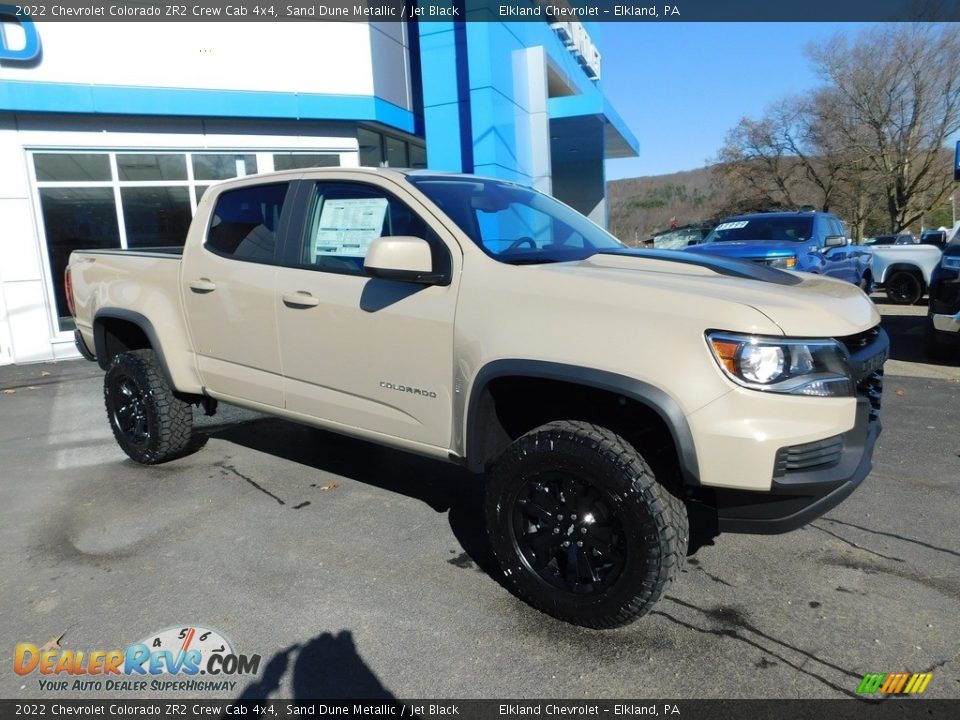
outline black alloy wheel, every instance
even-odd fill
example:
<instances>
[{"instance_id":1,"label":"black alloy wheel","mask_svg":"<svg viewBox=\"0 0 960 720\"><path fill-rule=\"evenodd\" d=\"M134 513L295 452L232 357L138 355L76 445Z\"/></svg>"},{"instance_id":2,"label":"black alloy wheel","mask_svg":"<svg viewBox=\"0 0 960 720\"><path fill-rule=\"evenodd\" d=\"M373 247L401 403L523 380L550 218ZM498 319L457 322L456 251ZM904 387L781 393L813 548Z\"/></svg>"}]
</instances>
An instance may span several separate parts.
<instances>
[{"instance_id":1,"label":"black alloy wheel","mask_svg":"<svg viewBox=\"0 0 960 720\"><path fill-rule=\"evenodd\" d=\"M539 427L516 439L497 461L486 482L485 514L491 545L505 579L517 596L537 609L572 624L595 628L607 628L623 625L648 612L663 595L684 560L688 545L689 523L685 501L655 479L652 470L633 446L609 429L581 421L555 421Z\"/></svg>"},{"instance_id":2,"label":"black alloy wheel","mask_svg":"<svg viewBox=\"0 0 960 720\"><path fill-rule=\"evenodd\" d=\"M916 303L923 297L923 284L920 278L913 273L901 270L894 272L885 285L887 297L892 303L902 305L911 305Z\"/></svg>"},{"instance_id":3,"label":"black alloy wheel","mask_svg":"<svg viewBox=\"0 0 960 720\"><path fill-rule=\"evenodd\" d=\"M134 378L129 376L121 376L108 390L110 397L108 401L108 407L112 408L112 424L121 432L128 443L135 446L142 446L150 440L150 430L147 412L147 400L145 392L138 386Z\"/></svg>"},{"instance_id":4,"label":"black alloy wheel","mask_svg":"<svg viewBox=\"0 0 960 720\"><path fill-rule=\"evenodd\" d=\"M530 479L522 487L513 506L513 536L516 549L533 572L556 589L576 594L602 594L614 584L622 571L627 553L625 532L614 502L604 492L565 473L548 473L543 477Z\"/></svg>"}]
</instances>

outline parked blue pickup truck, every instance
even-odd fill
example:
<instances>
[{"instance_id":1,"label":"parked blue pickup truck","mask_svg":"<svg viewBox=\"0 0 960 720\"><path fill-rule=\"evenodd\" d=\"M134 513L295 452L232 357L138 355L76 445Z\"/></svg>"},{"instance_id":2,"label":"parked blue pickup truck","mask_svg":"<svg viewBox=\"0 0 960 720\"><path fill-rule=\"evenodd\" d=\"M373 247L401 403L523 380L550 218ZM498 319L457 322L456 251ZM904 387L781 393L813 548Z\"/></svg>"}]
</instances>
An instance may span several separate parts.
<instances>
[{"instance_id":1,"label":"parked blue pickup truck","mask_svg":"<svg viewBox=\"0 0 960 720\"><path fill-rule=\"evenodd\" d=\"M858 285L867 293L872 289L873 279L870 266L871 254L847 240L843 223L831 213L808 211L793 212L769 212L736 216L725 219L714 228L701 244L686 248L686 252L703 253L758 262L777 268L817 273L845 280Z\"/></svg>"}]
</instances>

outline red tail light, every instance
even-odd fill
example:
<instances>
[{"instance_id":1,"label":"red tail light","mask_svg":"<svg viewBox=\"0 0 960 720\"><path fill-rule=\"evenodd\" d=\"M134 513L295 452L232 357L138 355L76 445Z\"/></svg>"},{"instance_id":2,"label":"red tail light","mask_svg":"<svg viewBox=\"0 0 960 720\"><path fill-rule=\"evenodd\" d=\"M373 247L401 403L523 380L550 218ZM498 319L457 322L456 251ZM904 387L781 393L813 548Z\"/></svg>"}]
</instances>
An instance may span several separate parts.
<instances>
[{"instance_id":1,"label":"red tail light","mask_svg":"<svg viewBox=\"0 0 960 720\"><path fill-rule=\"evenodd\" d=\"M65 270L64 281L65 279L64 286L67 304L70 314L74 317L76 316L75 303L71 273L71 268L68 266Z\"/></svg>"}]
</instances>

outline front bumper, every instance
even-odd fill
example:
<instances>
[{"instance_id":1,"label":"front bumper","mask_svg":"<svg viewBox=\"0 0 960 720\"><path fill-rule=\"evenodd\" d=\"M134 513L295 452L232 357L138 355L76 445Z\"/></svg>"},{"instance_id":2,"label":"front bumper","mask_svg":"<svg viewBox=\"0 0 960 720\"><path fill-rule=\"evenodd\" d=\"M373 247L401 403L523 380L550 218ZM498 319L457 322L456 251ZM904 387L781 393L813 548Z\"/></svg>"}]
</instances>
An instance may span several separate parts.
<instances>
[{"instance_id":1,"label":"front bumper","mask_svg":"<svg viewBox=\"0 0 960 720\"><path fill-rule=\"evenodd\" d=\"M876 327L866 332L842 339L850 354L850 366L857 384L853 422L847 431L796 444L779 446L773 464L769 488L762 491L717 487L713 491L712 504L716 511L719 531L771 534L787 532L798 528L830 510L851 494L871 471L874 447L881 431L880 412L883 384L883 364L889 355L889 339L882 329Z\"/></svg>"},{"instance_id":2,"label":"front bumper","mask_svg":"<svg viewBox=\"0 0 960 720\"><path fill-rule=\"evenodd\" d=\"M934 328L939 332L960 334L960 312L953 315L934 313L929 314Z\"/></svg>"},{"instance_id":3,"label":"front bumper","mask_svg":"<svg viewBox=\"0 0 960 720\"><path fill-rule=\"evenodd\" d=\"M769 492L761 493L750 491L717 489L714 494L719 530L725 532L772 534L787 532L801 527L835 507L853 492L871 471L874 446L881 431L881 424L868 397L858 399L855 426L842 435L819 442L787 449L778 454L778 462ZM827 459L826 463L816 464L818 459ZM812 463L815 469L802 469Z\"/></svg>"}]
</instances>

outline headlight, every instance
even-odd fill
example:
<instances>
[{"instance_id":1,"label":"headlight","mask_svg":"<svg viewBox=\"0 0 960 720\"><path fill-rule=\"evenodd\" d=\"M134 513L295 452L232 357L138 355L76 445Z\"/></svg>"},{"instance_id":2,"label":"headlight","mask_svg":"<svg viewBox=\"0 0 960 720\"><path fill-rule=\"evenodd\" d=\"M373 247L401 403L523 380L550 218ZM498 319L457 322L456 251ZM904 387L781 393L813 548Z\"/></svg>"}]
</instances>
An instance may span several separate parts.
<instances>
[{"instance_id":1,"label":"headlight","mask_svg":"<svg viewBox=\"0 0 960 720\"><path fill-rule=\"evenodd\" d=\"M836 340L800 340L744 335L720 332L708 332L706 336L713 355L728 377L740 385L753 389L783 393L816 396L853 396L855 391L847 360L848 354L845 348Z\"/></svg>"},{"instance_id":2,"label":"headlight","mask_svg":"<svg viewBox=\"0 0 960 720\"><path fill-rule=\"evenodd\" d=\"M794 256L789 256L785 257L781 257L768 259L766 262L767 265L775 268L786 269L792 269L796 267L797 263L797 258Z\"/></svg>"},{"instance_id":3,"label":"headlight","mask_svg":"<svg viewBox=\"0 0 960 720\"><path fill-rule=\"evenodd\" d=\"M941 265L943 269L958 271L960 271L960 254L948 255L944 254L941 261Z\"/></svg>"}]
</instances>

